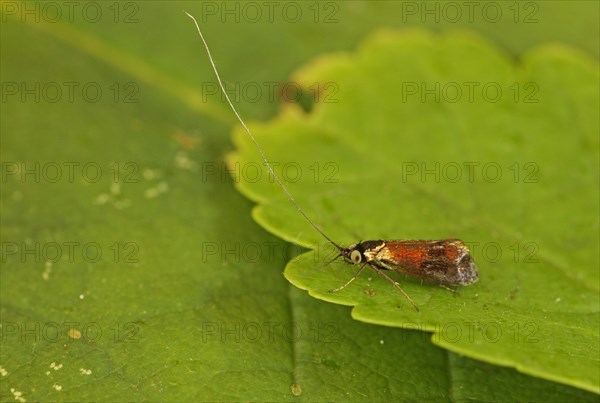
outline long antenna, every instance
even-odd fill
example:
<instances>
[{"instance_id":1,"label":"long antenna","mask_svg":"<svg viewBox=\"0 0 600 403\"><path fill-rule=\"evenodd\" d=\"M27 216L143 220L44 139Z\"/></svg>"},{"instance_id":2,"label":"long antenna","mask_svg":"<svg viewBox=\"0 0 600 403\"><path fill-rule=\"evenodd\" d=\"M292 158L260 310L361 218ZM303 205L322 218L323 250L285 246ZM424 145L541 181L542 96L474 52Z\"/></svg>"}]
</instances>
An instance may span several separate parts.
<instances>
[{"instance_id":1,"label":"long antenna","mask_svg":"<svg viewBox=\"0 0 600 403\"><path fill-rule=\"evenodd\" d=\"M196 27L198 33L201 38L208 55L211 64L221 89L227 101L237 118L244 128L258 150L271 175L273 176L278 184L292 203L310 225L325 238L339 250L343 250L344 249L331 239L317 226L310 219L288 191L273 170L261 148L235 108L226 91L223 84L206 41L196 20L192 15L185 11L183 12L192 19Z\"/></svg>"}]
</instances>

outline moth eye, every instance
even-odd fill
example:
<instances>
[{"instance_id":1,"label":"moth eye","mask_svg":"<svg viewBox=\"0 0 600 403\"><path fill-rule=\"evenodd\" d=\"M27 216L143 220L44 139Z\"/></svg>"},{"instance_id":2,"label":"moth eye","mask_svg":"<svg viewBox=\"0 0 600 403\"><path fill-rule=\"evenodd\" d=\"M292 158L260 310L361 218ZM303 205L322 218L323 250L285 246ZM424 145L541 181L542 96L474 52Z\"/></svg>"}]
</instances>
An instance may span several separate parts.
<instances>
[{"instance_id":1,"label":"moth eye","mask_svg":"<svg viewBox=\"0 0 600 403\"><path fill-rule=\"evenodd\" d=\"M362 259L362 257L361 253L357 250L353 250L351 253L350 257L352 261L356 264L360 263Z\"/></svg>"}]
</instances>

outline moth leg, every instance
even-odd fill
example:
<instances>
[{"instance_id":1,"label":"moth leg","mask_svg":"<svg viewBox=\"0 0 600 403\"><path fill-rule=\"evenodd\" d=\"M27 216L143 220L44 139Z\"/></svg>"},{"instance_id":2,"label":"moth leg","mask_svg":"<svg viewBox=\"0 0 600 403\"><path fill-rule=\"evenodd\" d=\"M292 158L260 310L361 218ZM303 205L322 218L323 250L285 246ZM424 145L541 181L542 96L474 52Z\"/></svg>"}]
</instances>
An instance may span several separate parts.
<instances>
[{"instance_id":1,"label":"moth leg","mask_svg":"<svg viewBox=\"0 0 600 403\"><path fill-rule=\"evenodd\" d=\"M367 263L365 262L351 279L341 286L335 289L328 291L331 293L337 292L343 289L355 280L362 272L366 266Z\"/></svg>"},{"instance_id":2,"label":"moth leg","mask_svg":"<svg viewBox=\"0 0 600 403\"><path fill-rule=\"evenodd\" d=\"M374 270L381 276L393 284L396 288L400 290L407 299L413 306L418 312L420 310L417 306L404 290L400 287L398 282L394 280L383 272L383 271L372 264L369 264L369 268L370 267Z\"/></svg>"},{"instance_id":3,"label":"moth leg","mask_svg":"<svg viewBox=\"0 0 600 403\"><path fill-rule=\"evenodd\" d=\"M454 289L452 289L444 285L440 284L439 285L439 286L453 293L454 293L458 292Z\"/></svg>"},{"instance_id":4,"label":"moth leg","mask_svg":"<svg viewBox=\"0 0 600 403\"><path fill-rule=\"evenodd\" d=\"M322 270L329 265L335 261L339 258L342 257L342 254L338 254L336 257L331 260L327 262L323 265L319 267L316 269L314 269L320 271Z\"/></svg>"}]
</instances>

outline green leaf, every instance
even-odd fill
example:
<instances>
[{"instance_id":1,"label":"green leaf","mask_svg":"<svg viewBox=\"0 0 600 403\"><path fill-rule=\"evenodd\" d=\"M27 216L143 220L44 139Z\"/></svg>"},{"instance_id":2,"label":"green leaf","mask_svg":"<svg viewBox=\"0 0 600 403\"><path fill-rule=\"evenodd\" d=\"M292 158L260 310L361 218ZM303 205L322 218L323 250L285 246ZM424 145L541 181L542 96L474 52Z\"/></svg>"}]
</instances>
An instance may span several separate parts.
<instances>
[{"instance_id":1,"label":"green leaf","mask_svg":"<svg viewBox=\"0 0 600 403\"><path fill-rule=\"evenodd\" d=\"M600 391L598 232L598 63L566 47L548 46L529 53L518 64L477 36L460 31L437 36L421 31L383 31L366 40L355 53L320 58L299 71L293 78L306 90L318 82L322 89L311 113L305 114L292 107L267 124L253 125L253 131L302 207L335 242L345 245L358 241L351 233L359 233L360 239L428 239L461 238L469 244L480 271L480 282L453 292L398 276L403 288L421 308L420 313L412 309L400 292L371 272L337 294L327 292L348 280L357 268L336 262L321 270L327 250L322 239L293 208L265 172L258 182L249 177L237 186L245 194L260 203L253 215L260 224L283 239L317 249L291 261L284 274L291 282L316 298L353 307L352 316L364 322L431 331L433 343L452 351L495 364L514 367L523 372L596 392ZM241 129L235 137L239 152L230 158L230 165L249 166L260 158ZM327 84L335 90L326 94Z\"/></svg>"},{"instance_id":2,"label":"green leaf","mask_svg":"<svg viewBox=\"0 0 600 403\"><path fill-rule=\"evenodd\" d=\"M351 319L346 307L321 303L288 283L280 272L297 251L293 247L267 234L249 218L250 203L237 193L221 158L231 147L228 137L235 120L218 96L202 94L203 83L214 84L212 73L183 7L198 16L204 3L175 5L164 2L92 2L82 13L83 4L2 2L1 66L4 96L0 119L0 157L2 162L0 300L0 401L130 401L367 400L597 401L594 394L468 359L430 344L428 333L365 324ZM224 76L233 80L284 80L295 67L328 49L349 48L375 25L404 23L393 12L396 2L364 3L337 3L343 16L342 24L316 25L312 21L232 24L213 15L205 26ZM547 31L593 50L598 40L571 29L549 25ZM278 106L266 97L247 106L249 116L270 117ZM9 93L10 84L65 90L57 102L50 102L51 92ZM104 91L98 103L82 97L83 85L98 86ZM574 18L596 14L564 4ZM511 49L524 49L524 42L503 38ZM68 98L68 82L77 85L73 101ZM57 5L63 13L58 21L50 22ZM95 7L101 7L101 20L93 22ZM20 12L45 6L44 13ZM245 43L260 44L261 57L254 57L257 48ZM332 42L310 40L325 35ZM61 173L54 182L57 164ZM58 246L63 255L54 257Z\"/></svg>"}]
</instances>

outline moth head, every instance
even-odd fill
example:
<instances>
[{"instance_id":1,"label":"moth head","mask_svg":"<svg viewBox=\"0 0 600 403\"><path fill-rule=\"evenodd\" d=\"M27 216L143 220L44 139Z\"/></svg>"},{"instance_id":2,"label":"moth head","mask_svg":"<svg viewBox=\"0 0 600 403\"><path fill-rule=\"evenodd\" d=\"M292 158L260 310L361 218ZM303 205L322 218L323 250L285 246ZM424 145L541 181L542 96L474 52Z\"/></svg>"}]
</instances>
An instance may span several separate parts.
<instances>
[{"instance_id":1,"label":"moth head","mask_svg":"<svg viewBox=\"0 0 600 403\"><path fill-rule=\"evenodd\" d=\"M344 250L342 254L345 260L353 264L359 264L363 261L364 257L363 256L363 252L357 248L358 244L353 244Z\"/></svg>"}]
</instances>

